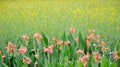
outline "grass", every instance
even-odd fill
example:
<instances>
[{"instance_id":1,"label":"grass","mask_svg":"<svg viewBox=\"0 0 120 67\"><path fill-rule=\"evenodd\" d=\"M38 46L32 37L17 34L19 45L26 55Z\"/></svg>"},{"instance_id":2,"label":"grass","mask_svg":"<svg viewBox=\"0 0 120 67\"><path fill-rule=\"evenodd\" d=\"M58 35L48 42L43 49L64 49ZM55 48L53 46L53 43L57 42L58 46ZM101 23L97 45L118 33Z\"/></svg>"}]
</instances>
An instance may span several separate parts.
<instances>
[{"instance_id":1,"label":"grass","mask_svg":"<svg viewBox=\"0 0 120 67\"><path fill-rule=\"evenodd\" d=\"M20 36L21 35L26 34L31 35L36 32L44 32L47 36L51 35L51 37L54 36L60 37L64 31L65 33L69 28L70 26L74 26L76 29L77 30L82 32L84 36L85 35L86 35L87 30L92 28L96 29L101 36L105 38L109 36L111 40L114 36L117 39L119 39L120 27L119 28L120 22L120 8L119 1L117 0L111 1L113 0L108 1L100 0L102 1L97 0L99 1L94 0L88 1L81 0L79 1L37 1L39 0L33 1L31 0L27 2L27 1L20 0L18 1L10 0L12 1L6 0L1 0L0 3L0 40L3 41L10 38L15 38Z\"/></svg>"}]
</instances>

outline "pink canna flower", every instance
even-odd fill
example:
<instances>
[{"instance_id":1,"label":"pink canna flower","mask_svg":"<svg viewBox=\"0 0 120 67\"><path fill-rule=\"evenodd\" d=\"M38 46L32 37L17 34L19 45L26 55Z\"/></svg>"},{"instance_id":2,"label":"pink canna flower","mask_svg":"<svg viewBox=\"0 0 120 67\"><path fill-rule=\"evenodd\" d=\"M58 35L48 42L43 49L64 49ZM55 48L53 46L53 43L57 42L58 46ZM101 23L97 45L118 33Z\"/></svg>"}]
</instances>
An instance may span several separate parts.
<instances>
[{"instance_id":1,"label":"pink canna flower","mask_svg":"<svg viewBox=\"0 0 120 67\"><path fill-rule=\"evenodd\" d=\"M36 55L35 53L35 58L38 58L39 56L38 52Z\"/></svg>"},{"instance_id":2,"label":"pink canna flower","mask_svg":"<svg viewBox=\"0 0 120 67\"><path fill-rule=\"evenodd\" d=\"M87 31L90 33L95 33L95 30L93 29Z\"/></svg>"},{"instance_id":3,"label":"pink canna flower","mask_svg":"<svg viewBox=\"0 0 120 67\"><path fill-rule=\"evenodd\" d=\"M119 55L118 57L118 52L116 51L113 52L114 59L116 62L119 58L120 59Z\"/></svg>"},{"instance_id":4,"label":"pink canna flower","mask_svg":"<svg viewBox=\"0 0 120 67\"><path fill-rule=\"evenodd\" d=\"M38 62L37 61L34 63L34 67L37 67Z\"/></svg>"},{"instance_id":5,"label":"pink canna flower","mask_svg":"<svg viewBox=\"0 0 120 67\"><path fill-rule=\"evenodd\" d=\"M2 59L3 62L5 58L5 57L3 54Z\"/></svg>"},{"instance_id":6,"label":"pink canna flower","mask_svg":"<svg viewBox=\"0 0 120 67\"><path fill-rule=\"evenodd\" d=\"M15 50L16 46L11 43L13 42L9 42L7 46L4 48L8 50L7 51L11 52L15 52Z\"/></svg>"},{"instance_id":7,"label":"pink canna flower","mask_svg":"<svg viewBox=\"0 0 120 67\"><path fill-rule=\"evenodd\" d=\"M99 42L101 40L97 39L96 38L96 42Z\"/></svg>"},{"instance_id":8,"label":"pink canna flower","mask_svg":"<svg viewBox=\"0 0 120 67\"><path fill-rule=\"evenodd\" d=\"M63 42L62 40L58 40L56 44L60 45L59 49L62 50L62 46Z\"/></svg>"},{"instance_id":9,"label":"pink canna flower","mask_svg":"<svg viewBox=\"0 0 120 67\"><path fill-rule=\"evenodd\" d=\"M23 35L22 38L26 41L30 38L26 35Z\"/></svg>"},{"instance_id":10,"label":"pink canna flower","mask_svg":"<svg viewBox=\"0 0 120 67\"><path fill-rule=\"evenodd\" d=\"M21 46L18 51L19 54L24 54L27 50L27 48L23 46Z\"/></svg>"},{"instance_id":11,"label":"pink canna flower","mask_svg":"<svg viewBox=\"0 0 120 67\"><path fill-rule=\"evenodd\" d=\"M79 61L83 64L84 67L87 67L87 61L82 58L79 57Z\"/></svg>"},{"instance_id":12,"label":"pink canna flower","mask_svg":"<svg viewBox=\"0 0 120 67\"><path fill-rule=\"evenodd\" d=\"M42 37L39 33L36 33L32 36L37 39L42 39Z\"/></svg>"},{"instance_id":13,"label":"pink canna flower","mask_svg":"<svg viewBox=\"0 0 120 67\"><path fill-rule=\"evenodd\" d=\"M94 39L95 38L94 33L92 33L89 35L91 39Z\"/></svg>"},{"instance_id":14,"label":"pink canna flower","mask_svg":"<svg viewBox=\"0 0 120 67\"><path fill-rule=\"evenodd\" d=\"M51 39L53 40L55 44L58 42L57 38L56 39L55 37Z\"/></svg>"},{"instance_id":15,"label":"pink canna flower","mask_svg":"<svg viewBox=\"0 0 120 67\"><path fill-rule=\"evenodd\" d=\"M63 41L62 40L58 40L57 43L57 44L62 45L63 43Z\"/></svg>"},{"instance_id":16,"label":"pink canna flower","mask_svg":"<svg viewBox=\"0 0 120 67\"><path fill-rule=\"evenodd\" d=\"M69 30L71 34L74 34L75 33L75 29L72 27L71 26Z\"/></svg>"},{"instance_id":17,"label":"pink canna flower","mask_svg":"<svg viewBox=\"0 0 120 67\"><path fill-rule=\"evenodd\" d=\"M60 45L59 49L62 50L62 45Z\"/></svg>"},{"instance_id":18,"label":"pink canna flower","mask_svg":"<svg viewBox=\"0 0 120 67\"><path fill-rule=\"evenodd\" d=\"M109 48L103 47L102 46L102 51L107 51L108 49Z\"/></svg>"},{"instance_id":19,"label":"pink canna flower","mask_svg":"<svg viewBox=\"0 0 120 67\"><path fill-rule=\"evenodd\" d=\"M89 52L88 51L87 54L85 56L88 61L90 56Z\"/></svg>"},{"instance_id":20,"label":"pink canna flower","mask_svg":"<svg viewBox=\"0 0 120 67\"><path fill-rule=\"evenodd\" d=\"M105 42L102 42L97 46L102 47L105 45Z\"/></svg>"},{"instance_id":21,"label":"pink canna flower","mask_svg":"<svg viewBox=\"0 0 120 67\"><path fill-rule=\"evenodd\" d=\"M91 41L87 39L86 41L87 47L90 47L91 43Z\"/></svg>"},{"instance_id":22,"label":"pink canna flower","mask_svg":"<svg viewBox=\"0 0 120 67\"><path fill-rule=\"evenodd\" d=\"M77 49L76 54L83 54L83 50L78 50Z\"/></svg>"},{"instance_id":23,"label":"pink canna flower","mask_svg":"<svg viewBox=\"0 0 120 67\"><path fill-rule=\"evenodd\" d=\"M55 45L51 45L47 48L49 48L49 53L52 54L54 46Z\"/></svg>"},{"instance_id":24,"label":"pink canna flower","mask_svg":"<svg viewBox=\"0 0 120 67\"><path fill-rule=\"evenodd\" d=\"M22 59L22 62L28 64L32 63L31 62L31 59L27 57L26 57Z\"/></svg>"},{"instance_id":25,"label":"pink canna flower","mask_svg":"<svg viewBox=\"0 0 120 67\"><path fill-rule=\"evenodd\" d=\"M96 38L99 39L100 37L100 35L96 35Z\"/></svg>"},{"instance_id":26,"label":"pink canna flower","mask_svg":"<svg viewBox=\"0 0 120 67\"><path fill-rule=\"evenodd\" d=\"M65 40L64 45L66 45L70 44L70 41L66 41Z\"/></svg>"},{"instance_id":27,"label":"pink canna flower","mask_svg":"<svg viewBox=\"0 0 120 67\"><path fill-rule=\"evenodd\" d=\"M76 36L75 41L78 45L79 38L77 37Z\"/></svg>"},{"instance_id":28,"label":"pink canna flower","mask_svg":"<svg viewBox=\"0 0 120 67\"><path fill-rule=\"evenodd\" d=\"M53 50L51 49L49 49L49 53L52 54L53 52Z\"/></svg>"},{"instance_id":29,"label":"pink canna flower","mask_svg":"<svg viewBox=\"0 0 120 67\"><path fill-rule=\"evenodd\" d=\"M49 53L49 48L43 48L44 50L44 52Z\"/></svg>"},{"instance_id":30,"label":"pink canna flower","mask_svg":"<svg viewBox=\"0 0 120 67\"><path fill-rule=\"evenodd\" d=\"M89 59L89 55L90 56L88 52L86 52L88 53L81 58L79 56L79 59L78 59L83 65L85 67L87 66L87 63Z\"/></svg>"},{"instance_id":31,"label":"pink canna flower","mask_svg":"<svg viewBox=\"0 0 120 67\"><path fill-rule=\"evenodd\" d=\"M54 45L51 45L47 48L53 49L54 47Z\"/></svg>"},{"instance_id":32,"label":"pink canna flower","mask_svg":"<svg viewBox=\"0 0 120 67\"><path fill-rule=\"evenodd\" d=\"M54 45L49 46L48 48L44 47L43 50L44 52L52 54L53 52Z\"/></svg>"},{"instance_id":33,"label":"pink canna flower","mask_svg":"<svg viewBox=\"0 0 120 67\"><path fill-rule=\"evenodd\" d=\"M0 49L0 54L1 56L2 52Z\"/></svg>"},{"instance_id":34,"label":"pink canna flower","mask_svg":"<svg viewBox=\"0 0 120 67\"><path fill-rule=\"evenodd\" d=\"M92 29L91 32L94 33L95 33L95 29Z\"/></svg>"},{"instance_id":35,"label":"pink canna flower","mask_svg":"<svg viewBox=\"0 0 120 67\"><path fill-rule=\"evenodd\" d=\"M94 52L93 54L94 60L96 63L99 63L101 58L101 56L98 52Z\"/></svg>"},{"instance_id":36,"label":"pink canna flower","mask_svg":"<svg viewBox=\"0 0 120 67\"><path fill-rule=\"evenodd\" d=\"M117 61L120 57L116 55L115 57L114 55L114 60Z\"/></svg>"},{"instance_id":37,"label":"pink canna flower","mask_svg":"<svg viewBox=\"0 0 120 67\"><path fill-rule=\"evenodd\" d=\"M87 36L87 39L90 40L92 38L89 36Z\"/></svg>"}]
</instances>

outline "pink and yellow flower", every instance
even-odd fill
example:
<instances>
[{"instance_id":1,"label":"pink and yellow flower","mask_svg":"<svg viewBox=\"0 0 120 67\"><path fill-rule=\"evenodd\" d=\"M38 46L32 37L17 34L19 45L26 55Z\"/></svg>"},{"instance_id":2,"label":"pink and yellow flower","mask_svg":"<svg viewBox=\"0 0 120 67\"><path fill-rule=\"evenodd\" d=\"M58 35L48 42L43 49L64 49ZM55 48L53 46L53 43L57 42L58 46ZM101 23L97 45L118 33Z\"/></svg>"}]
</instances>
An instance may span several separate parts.
<instances>
[{"instance_id":1,"label":"pink and yellow flower","mask_svg":"<svg viewBox=\"0 0 120 67\"><path fill-rule=\"evenodd\" d=\"M90 47L91 43L91 40L87 39L86 40L87 47Z\"/></svg>"},{"instance_id":2,"label":"pink and yellow flower","mask_svg":"<svg viewBox=\"0 0 120 67\"><path fill-rule=\"evenodd\" d=\"M90 33L95 33L95 30L93 29L87 31Z\"/></svg>"},{"instance_id":3,"label":"pink and yellow flower","mask_svg":"<svg viewBox=\"0 0 120 67\"><path fill-rule=\"evenodd\" d=\"M1 56L2 52L0 49L0 54Z\"/></svg>"},{"instance_id":4,"label":"pink and yellow flower","mask_svg":"<svg viewBox=\"0 0 120 67\"><path fill-rule=\"evenodd\" d=\"M54 45L51 45L47 48L45 47L44 46L43 51L47 53L52 54L53 52Z\"/></svg>"},{"instance_id":5,"label":"pink and yellow flower","mask_svg":"<svg viewBox=\"0 0 120 67\"><path fill-rule=\"evenodd\" d=\"M5 57L3 54L2 59L3 62L5 58Z\"/></svg>"},{"instance_id":6,"label":"pink and yellow flower","mask_svg":"<svg viewBox=\"0 0 120 67\"><path fill-rule=\"evenodd\" d=\"M77 37L76 36L75 41L78 45L79 38Z\"/></svg>"},{"instance_id":7,"label":"pink and yellow flower","mask_svg":"<svg viewBox=\"0 0 120 67\"><path fill-rule=\"evenodd\" d=\"M87 51L87 55L86 53L82 58L80 56L78 60L82 63L84 67L87 67L87 63L89 59L90 56L88 52Z\"/></svg>"},{"instance_id":8,"label":"pink and yellow flower","mask_svg":"<svg viewBox=\"0 0 120 67\"><path fill-rule=\"evenodd\" d=\"M26 57L22 59L22 62L28 64L30 64L32 62L30 58Z\"/></svg>"},{"instance_id":9,"label":"pink and yellow flower","mask_svg":"<svg viewBox=\"0 0 120 67\"><path fill-rule=\"evenodd\" d=\"M101 58L101 56L98 52L94 52L93 54L94 60L96 63L99 63Z\"/></svg>"},{"instance_id":10,"label":"pink and yellow flower","mask_svg":"<svg viewBox=\"0 0 120 67\"><path fill-rule=\"evenodd\" d=\"M7 46L4 48L8 50L7 51L11 52L15 52L16 50L15 51L16 46L11 43L13 42L9 42Z\"/></svg>"},{"instance_id":11,"label":"pink and yellow flower","mask_svg":"<svg viewBox=\"0 0 120 67\"><path fill-rule=\"evenodd\" d=\"M37 39L42 39L42 37L39 33L36 33L32 36Z\"/></svg>"},{"instance_id":12,"label":"pink and yellow flower","mask_svg":"<svg viewBox=\"0 0 120 67\"><path fill-rule=\"evenodd\" d=\"M103 42L102 42L97 46L102 47L106 44L105 43L104 40Z\"/></svg>"},{"instance_id":13,"label":"pink and yellow flower","mask_svg":"<svg viewBox=\"0 0 120 67\"><path fill-rule=\"evenodd\" d=\"M76 54L83 54L83 50L78 50L77 49Z\"/></svg>"},{"instance_id":14,"label":"pink and yellow flower","mask_svg":"<svg viewBox=\"0 0 120 67\"><path fill-rule=\"evenodd\" d=\"M75 33L75 29L72 27L71 26L69 30L71 34L74 34Z\"/></svg>"},{"instance_id":15,"label":"pink and yellow flower","mask_svg":"<svg viewBox=\"0 0 120 67\"><path fill-rule=\"evenodd\" d=\"M27 50L27 48L23 46L21 46L18 50L19 55L20 54L24 54Z\"/></svg>"},{"instance_id":16,"label":"pink and yellow flower","mask_svg":"<svg viewBox=\"0 0 120 67\"><path fill-rule=\"evenodd\" d=\"M26 35L23 35L22 38L26 41L30 38Z\"/></svg>"},{"instance_id":17,"label":"pink and yellow flower","mask_svg":"<svg viewBox=\"0 0 120 67\"><path fill-rule=\"evenodd\" d=\"M107 51L108 49L109 48L103 47L102 46L102 51Z\"/></svg>"},{"instance_id":18,"label":"pink and yellow flower","mask_svg":"<svg viewBox=\"0 0 120 67\"><path fill-rule=\"evenodd\" d=\"M54 37L52 39L55 44L58 42L58 39Z\"/></svg>"},{"instance_id":19,"label":"pink and yellow flower","mask_svg":"<svg viewBox=\"0 0 120 67\"><path fill-rule=\"evenodd\" d=\"M119 59L120 59L120 57L118 55L118 51L114 51L113 53L114 59L115 61Z\"/></svg>"},{"instance_id":20,"label":"pink and yellow flower","mask_svg":"<svg viewBox=\"0 0 120 67\"><path fill-rule=\"evenodd\" d=\"M71 44L70 43L69 39L68 41L65 41L64 44L65 45Z\"/></svg>"},{"instance_id":21,"label":"pink and yellow flower","mask_svg":"<svg viewBox=\"0 0 120 67\"><path fill-rule=\"evenodd\" d=\"M63 41L62 40L58 40L57 43L58 45L62 45L63 43Z\"/></svg>"}]
</instances>

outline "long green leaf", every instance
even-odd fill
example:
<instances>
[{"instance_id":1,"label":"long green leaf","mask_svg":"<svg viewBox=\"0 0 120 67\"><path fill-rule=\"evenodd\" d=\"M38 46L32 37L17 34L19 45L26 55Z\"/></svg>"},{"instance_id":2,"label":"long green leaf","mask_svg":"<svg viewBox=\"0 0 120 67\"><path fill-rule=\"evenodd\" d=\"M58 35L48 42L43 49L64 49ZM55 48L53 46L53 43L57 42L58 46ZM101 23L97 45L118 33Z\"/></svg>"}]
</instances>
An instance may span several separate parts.
<instances>
[{"instance_id":1,"label":"long green leaf","mask_svg":"<svg viewBox=\"0 0 120 67\"><path fill-rule=\"evenodd\" d=\"M110 67L116 67L115 63L113 63L108 66Z\"/></svg>"},{"instance_id":2,"label":"long green leaf","mask_svg":"<svg viewBox=\"0 0 120 67\"><path fill-rule=\"evenodd\" d=\"M101 67L108 67L109 63L109 61L104 57L102 57L100 61L101 65Z\"/></svg>"},{"instance_id":3,"label":"long green leaf","mask_svg":"<svg viewBox=\"0 0 120 67\"><path fill-rule=\"evenodd\" d=\"M48 40L46 36L42 33L43 39L45 45L48 46Z\"/></svg>"},{"instance_id":4,"label":"long green leaf","mask_svg":"<svg viewBox=\"0 0 120 67\"><path fill-rule=\"evenodd\" d=\"M67 39L65 31L62 37L63 42L64 41L68 40Z\"/></svg>"}]
</instances>

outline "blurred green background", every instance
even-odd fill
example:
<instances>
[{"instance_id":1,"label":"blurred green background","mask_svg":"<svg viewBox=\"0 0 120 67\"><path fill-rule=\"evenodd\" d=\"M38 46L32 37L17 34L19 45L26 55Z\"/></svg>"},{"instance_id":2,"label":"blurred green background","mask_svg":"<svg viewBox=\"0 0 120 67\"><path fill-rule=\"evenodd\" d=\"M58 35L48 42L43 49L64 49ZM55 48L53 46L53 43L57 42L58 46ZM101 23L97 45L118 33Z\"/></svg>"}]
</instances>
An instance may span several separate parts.
<instances>
[{"instance_id":1,"label":"blurred green background","mask_svg":"<svg viewBox=\"0 0 120 67\"><path fill-rule=\"evenodd\" d=\"M104 41L105 40L111 40L115 39L116 40L120 39L120 0L75 0L77 1L72 0L68 1L69 0L44 0L25 0L0 0L0 42L5 42L3 41L9 40L20 37L24 34L31 35L32 35L36 32L40 32L39 33L43 32L45 33L47 37L51 37L55 36L59 38L60 37L61 37L63 33L68 31L71 25L72 26L76 29L75 37L77 33L78 34L79 30L84 36L87 34L87 30L90 29L94 29L96 30L98 34L100 34Z\"/></svg>"}]
</instances>

